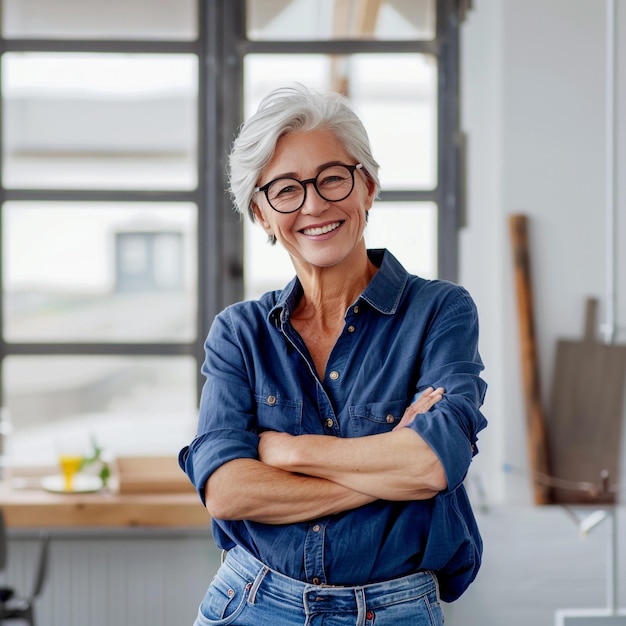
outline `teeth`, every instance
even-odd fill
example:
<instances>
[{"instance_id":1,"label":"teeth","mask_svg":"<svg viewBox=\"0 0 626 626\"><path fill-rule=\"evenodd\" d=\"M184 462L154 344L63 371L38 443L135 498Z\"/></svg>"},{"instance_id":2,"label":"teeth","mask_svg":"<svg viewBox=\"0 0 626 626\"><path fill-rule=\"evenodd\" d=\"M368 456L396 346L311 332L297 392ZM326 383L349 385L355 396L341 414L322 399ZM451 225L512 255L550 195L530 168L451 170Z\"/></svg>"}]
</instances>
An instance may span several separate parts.
<instances>
[{"instance_id":1,"label":"teeth","mask_svg":"<svg viewBox=\"0 0 626 626\"><path fill-rule=\"evenodd\" d=\"M315 236L324 234L332 231L340 226L340 222L334 222L336 223L329 224L322 227L304 229L302 233L308 236Z\"/></svg>"}]
</instances>

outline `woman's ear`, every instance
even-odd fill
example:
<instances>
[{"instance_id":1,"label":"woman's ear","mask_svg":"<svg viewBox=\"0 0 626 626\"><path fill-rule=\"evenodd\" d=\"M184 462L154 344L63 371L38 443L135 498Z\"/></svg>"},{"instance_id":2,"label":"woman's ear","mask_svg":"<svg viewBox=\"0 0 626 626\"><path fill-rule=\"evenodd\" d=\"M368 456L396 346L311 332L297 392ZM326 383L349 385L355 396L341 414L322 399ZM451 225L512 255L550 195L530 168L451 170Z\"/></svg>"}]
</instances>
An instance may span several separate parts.
<instances>
[{"instance_id":1,"label":"woman's ear","mask_svg":"<svg viewBox=\"0 0 626 626\"><path fill-rule=\"evenodd\" d=\"M262 211L256 203L252 202L251 206L256 220L269 236L273 236L271 226L265 217Z\"/></svg>"},{"instance_id":2,"label":"woman's ear","mask_svg":"<svg viewBox=\"0 0 626 626\"><path fill-rule=\"evenodd\" d=\"M366 176L366 186L367 190L366 205L366 212L372 207L375 197L376 189L376 185L374 181L368 176Z\"/></svg>"}]
</instances>

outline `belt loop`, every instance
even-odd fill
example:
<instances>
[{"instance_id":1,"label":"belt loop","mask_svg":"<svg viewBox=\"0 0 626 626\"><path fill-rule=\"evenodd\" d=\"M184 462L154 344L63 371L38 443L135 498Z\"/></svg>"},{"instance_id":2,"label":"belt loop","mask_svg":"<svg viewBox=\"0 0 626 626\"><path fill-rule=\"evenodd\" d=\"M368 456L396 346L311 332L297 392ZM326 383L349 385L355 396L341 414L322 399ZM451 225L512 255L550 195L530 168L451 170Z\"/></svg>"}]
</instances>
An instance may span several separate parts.
<instances>
[{"instance_id":1,"label":"belt loop","mask_svg":"<svg viewBox=\"0 0 626 626\"><path fill-rule=\"evenodd\" d=\"M432 577L435 587L437 601L440 603L441 602L440 589L439 581L437 576L435 572L433 571L428 571L427 573Z\"/></svg>"},{"instance_id":2,"label":"belt loop","mask_svg":"<svg viewBox=\"0 0 626 626\"><path fill-rule=\"evenodd\" d=\"M249 604L255 604L256 596L257 591L265 577L269 571L269 569L267 566L263 566L258 573L252 586L247 600Z\"/></svg>"},{"instance_id":3,"label":"belt loop","mask_svg":"<svg viewBox=\"0 0 626 626\"><path fill-rule=\"evenodd\" d=\"M367 613L366 596L363 587L354 587L355 601L357 609L357 626L365 626Z\"/></svg>"}]
</instances>

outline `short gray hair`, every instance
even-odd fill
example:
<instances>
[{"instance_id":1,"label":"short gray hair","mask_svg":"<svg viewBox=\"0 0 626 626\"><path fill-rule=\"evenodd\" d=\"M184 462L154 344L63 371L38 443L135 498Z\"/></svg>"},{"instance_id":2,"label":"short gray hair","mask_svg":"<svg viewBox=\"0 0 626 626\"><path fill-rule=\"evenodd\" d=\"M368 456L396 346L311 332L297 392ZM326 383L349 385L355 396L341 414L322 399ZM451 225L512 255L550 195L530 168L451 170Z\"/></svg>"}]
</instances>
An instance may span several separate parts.
<instances>
[{"instance_id":1,"label":"short gray hair","mask_svg":"<svg viewBox=\"0 0 626 626\"><path fill-rule=\"evenodd\" d=\"M379 165L372 155L369 139L363 123L351 108L348 99L335 92L322 93L297 83L291 86L279 88L269 93L261 102L256 113L241 126L229 156L229 174L230 190L235 207L243 216L246 212L251 220L255 220L252 199L260 174L272 159L279 139L284 136L298 131L307 132L318 130L331 131L352 157L363 164L366 175L375 183L375 196L379 193L380 187L378 175Z\"/></svg>"}]
</instances>

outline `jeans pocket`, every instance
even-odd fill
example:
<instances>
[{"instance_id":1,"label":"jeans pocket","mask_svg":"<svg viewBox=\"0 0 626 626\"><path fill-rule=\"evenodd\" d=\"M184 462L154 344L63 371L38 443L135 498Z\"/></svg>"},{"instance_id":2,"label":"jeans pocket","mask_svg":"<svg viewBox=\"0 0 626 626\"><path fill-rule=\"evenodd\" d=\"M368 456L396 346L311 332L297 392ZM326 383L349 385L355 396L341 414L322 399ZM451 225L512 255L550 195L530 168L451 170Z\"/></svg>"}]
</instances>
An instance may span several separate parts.
<instances>
[{"instance_id":1,"label":"jeans pocket","mask_svg":"<svg viewBox=\"0 0 626 626\"><path fill-rule=\"evenodd\" d=\"M366 617L366 626L398 626L402 624L410 624L414 626L442 626L444 622L443 608L437 597L436 589L432 588L427 593L422 592L405 594L407 597L389 596L381 604L368 606Z\"/></svg>"},{"instance_id":2,"label":"jeans pocket","mask_svg":"<svg viewBox=\"0 0 626 626\"><path fill-rule=\"evenodd\" d=\"M241 614L245 607L253 583L246 581L233 573L226 580L218 573L213 580L206 593L200 606L197 620L194 626L225 626L234 622ZM224 570L223 566L220 571Z\"/></svg>"}]
</instances>

